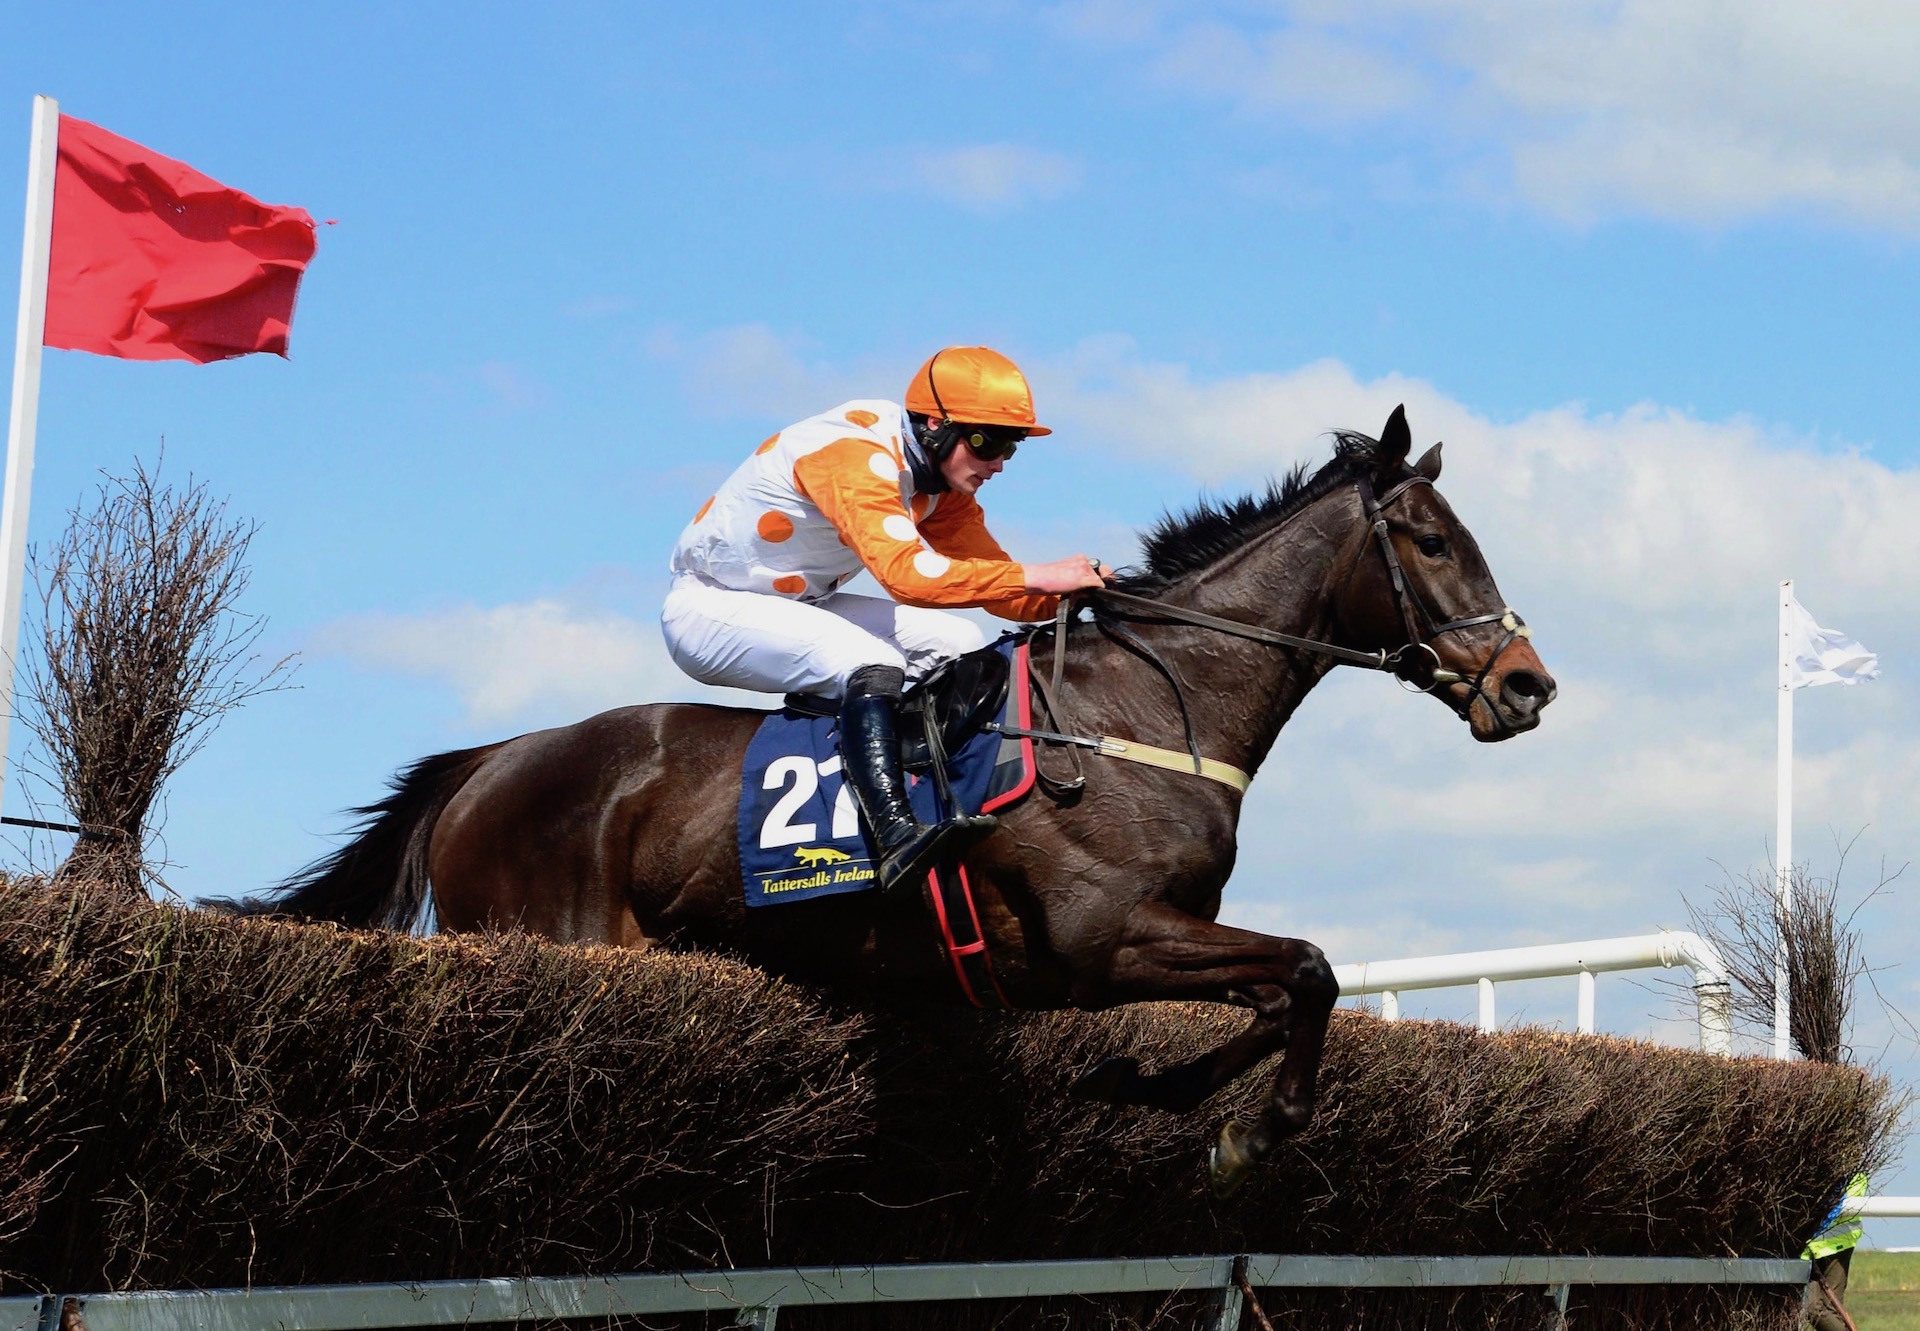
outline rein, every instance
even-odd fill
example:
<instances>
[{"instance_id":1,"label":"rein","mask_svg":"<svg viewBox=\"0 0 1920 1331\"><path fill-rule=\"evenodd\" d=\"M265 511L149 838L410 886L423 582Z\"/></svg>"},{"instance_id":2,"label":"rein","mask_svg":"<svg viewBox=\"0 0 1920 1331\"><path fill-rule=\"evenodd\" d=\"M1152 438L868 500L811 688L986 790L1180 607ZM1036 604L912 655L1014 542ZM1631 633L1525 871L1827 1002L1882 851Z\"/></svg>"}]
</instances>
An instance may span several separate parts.
<instances>
[{"instance_id":1,"label":"rein","mask_svg":"<svg viewBox=\"0 0 1920 1331\"><path fill-rule=\"evenodd\" d=\"M1269 645L1319 652L1342 662L1372 669L1391 669L1405 649L1390 654L1384 650L1366 652L1263 628L1259 626L1172 606L1146 597L1104 589L1091 592L1092 598L1101 604L1134 609L1137 620L1153 617L1190 624Z\"/></svg>"},{"instance_id":2,"label":"rein","mask_svg":"<svg viewBox=\"0 0 1920 1331\"><path fill-rule=\"evenodd\" d=\"M1466 719L1476 698L1484 701L1497 726L1508 727L1484 686L1499 658L1517 638L1530 638L1530 630L1511 607L1438 623L1410 586L1392 540L1384 510L1415 486L1433 484L1428 478L1415 474L1376 497L1369 477L1354 481L1368 522L1383 557L1407 635L1406 643L1392 650L1363 651L1171 605L1153 599L1103 588L1088 594L1100 629L1154 666L1168 680L1180 711L1188 747L1187 754L1108 736L1073 735L1057 699L1062 690L1065 642L1074 611L1075 594L1061 595L1054 627L1050 685L1033 675L1033 686L1055 730L1001 727L1002 732L1067 746L1074 775L1064 781L1038 774L1062 794L1083 788L1086 780L1076 750L1083 748L1110 756L1174 770L1191 771L1244 792L1252 777L1241 769L1201 755L1181 684L1172 669L1139 637L1100 616L1106 606L1128 611L1131 619L1183 623L1266 645L1321 654L1341 663L1394 673L1404 687L1413 683L1400 673L1410 653L1425 651L1432 661L1428 685L1413 685L1413 691L1428 692L1458 683L1467 687L1465 700L1445 699L1456 713ZM1442 667L1432 642L1444 634L1492 623L1501 624L1506 634L1473 679Z\"/></svg>"}]
</instances>

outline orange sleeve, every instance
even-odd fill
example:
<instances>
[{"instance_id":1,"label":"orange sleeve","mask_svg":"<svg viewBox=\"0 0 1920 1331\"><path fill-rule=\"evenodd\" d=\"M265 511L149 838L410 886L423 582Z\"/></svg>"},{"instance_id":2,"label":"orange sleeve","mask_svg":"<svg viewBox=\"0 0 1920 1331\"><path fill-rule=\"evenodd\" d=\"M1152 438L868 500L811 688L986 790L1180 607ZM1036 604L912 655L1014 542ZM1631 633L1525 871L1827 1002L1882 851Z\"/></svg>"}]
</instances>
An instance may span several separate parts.
<instances>
[{"instance_id":1,"label":"orange sleeve","mask_svg":"<svg viewBox=\"0 0 1920 1331\"><path fill-rule=\"evenodd\" d=\"M821 511L884 589L899 602L916 606L958 608L988 605L1022 595L1025 587L1024 570L995 545L992 555L959 557L925 544L901 498L896 464L886 448L867 438L847 437L800 457L794 464L794 478L803 495ZM884 468L876 471L873 459L884 459Z\"/></svg>"},{"instance_id":2,"label":"orange sleeve","mask_svg":"<svg viewBox=\"0 0 1920 1331\"><path fill-rule=\"evenodd\" d=\"M930 545L945 555L972 560L1010 560L1009 556L987 529L982 508L972 496L958 492L950 492L941 496L933 510L921 520L920 531ZM1025 593L1023 586L1022 594L979 604L991 613L1006 619L1031 622L1050 618L1056 613L1058 598L1052 595Z\"/></svg>"}]
</instances>

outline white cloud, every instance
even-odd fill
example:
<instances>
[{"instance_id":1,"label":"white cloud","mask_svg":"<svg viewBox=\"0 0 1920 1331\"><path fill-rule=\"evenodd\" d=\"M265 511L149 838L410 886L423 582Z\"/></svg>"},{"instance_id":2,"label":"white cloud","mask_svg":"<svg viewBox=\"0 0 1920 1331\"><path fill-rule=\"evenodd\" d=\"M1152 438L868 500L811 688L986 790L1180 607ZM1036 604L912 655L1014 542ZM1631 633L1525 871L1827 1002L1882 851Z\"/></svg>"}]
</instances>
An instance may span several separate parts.
<instances>
[{"instance_id":1,"label":"white cloud","mask_svg":"<svg viewBox=\"0 0 1920 1331\"><path fill-rule=\"evenodd\" d=\"M809 397L816 377L802 360L798 347L764 324L749 324L719 330L702 336L691 347L686 361L688 386L697 399L753 412L779 413L783 406Z\"/></svg>"},{"instance_id":2,"label":"white cloud","mask_svg":"<svg viewBox=\"0 0 1920 1331\"><path fill-rule=\"evenodd\" d=\"M1102 44L1128 45L1155 37L1167 5L1151 0L1070 0L1041 11L1044 21L1055 31L1078 40Z\"/></svg>"},{"instance_id":3,"label":"white cloud","mask_svg":"<svg viewBox=\"0 0 1920 1331\"><path fill-rule=\"evenodd\" d=\"M1911 96L1912 69L1920 66L1920 10L1883 0L1826 5L1637 0L1624 4L1553 9L1450 5L1444 48L1503 111L1523 117L1513 145L1516 185L1524 195L1552 209L1587 214L1624 208L1719 222L1783 206L1812 205L1834 216L1912 230L1920 227L1920 121Z\"/></svg>"},{"instance_id":4,"label":"white cloud","mask_svg":"<svg viewBox=\"0 0 1920 1331\"><path fill-rule=\"evenodd\" d=\"M1421 382L1393 376L1363 386L1338 361L1324 360L1285 373L1263 373L1210 381L1198 380L1187 366L1142 360L1130 338L1108 337L1087 340L1069 353L1033 367L1045 384L1048 412L1073 421L1077 433L1130 446L1141 456L1177 455L1190 473L1206 484L1278 472L1305 442L1321 437L1334 424L1376 429L1396 403L1422 397L1437 404L1441 398Z\"/></svg>"},{"instance_id":5,"label":"white cloud","mask_svg":"<svg viewBox=\"0 0 1920 1331\"><path fill-rule=\"evenodd\" d=\"M1784 0L1598 0L1549 6L1503 0L1360 0L1340 6L1297 0L1257 10L1233 4L1156 9L1123 24L1104 18L1099 6L1079 6L1055 17L1054 30L1077 42L1130 52L1148 78L1195 96L1228 102L1243 114L1369 125L1420 142L1460 188L1479 190L1486 162L1498 163L1512 193L1544 210L1579 220L1628 213L1716 224L1779 210L1806 210L1846 223L1920 232L1920 106L1911 95L1912 71L1920 66L1920 10L1902 0L1853 0L1815 7Z\"/></svg>"},{"instance_id":6,"label":"white cloud","mask_svg":"<svg viewBox=\"0 0 1920 1331\"><path fill-rule=\"evenodd\" d=\"M635 703L674 700L749 701L749 695L699 685L681 673L667 655L656 623L571 607L551 599L487 607L467 607L415 616L371 615L339 621L319 632L314 648L367 667L443 681L458 695L471 725L486 727L562 724L608 708Z\"/></svg>"},{"instance_id":7,"label":"white cloud","mask_svg":"<svg viewBox=\"0 0 1920 1331\"><path fill-rule=\"evenodd\" d=\"M1365 920L1338 919L1319 902L1230 899L1224 902L1220 918L1223 923L1276 936L1310 939L1337 965L1405 957L1439 955L1473 948L1471 935L1440 921L1432 913L1409 910L1370 913Z\"/></svg>"},{"instance_id":8,"label":"white cloud","mask_svg":"<svg viewBox=\"0 0 1920 1331\"><path fill-rule=\"evenodd\" d=\"M876 357L841 363L824 362L813 355L813 345L800 336L786 334L763 323L749 323L705 331L687 338L671 328L655 328L642 346L647 357L677 367L690 402L712 415L729 418L758 417L785 423L813 414L836 402L903 391L917 361Z\"/></svg>"},{"instance_id":9,"label":"white cloud","mask_svg":"<svg viewBox=\"0 0 1920 1331\"><path fill-rule=\"evenodd\" d=\"M1009 211L1029 203L1060 198L1079 186L1082 172L1076 161L1057 153L1006 142L919 153L913 160L913 170L925 188L958 205L983 214Z\"/></svg>"},{"instance_id":10,"label":"white cloud","mask_svg":"<svg viewBox=\"0 0 1920 1331\"><path fill-rule=\"evenodd\" d=\"M1750 598L1765 612L1770 583L1789 572L1813 586L1843 586L1862 599L1909 595L1909 570L1920 565L1920 527L1906 518L1920 503L1920 473L1890 468L1865 455L1840 453L1751 420L1704 421L1649 403L1616 415L1592 415L1573 405L1539 411L1506 423L1481 416L1424 381L1394 374L1363 383L1338 361L1324 360L1291 371L1206 380L1184 365L1144 360L1125 339L1099 339L1045 365L1049 409L1080 433L1122 445L1144 459L1176 457L1197 480L1209 484L1265 477L1303 455L1325 456L1324 435L1335 424L1376 431L1396 404L1404 403L1419 440L1446 439L1447 490L1457 490L1470 523L1528 568L1552 567L1556 596L1636 608L1636 640L1672 628L1671 638L1651 644L1660 657L1726 649L1724 605Z\"/></svg>"},{"instance_id":11,"label":"white cloud","mask_svg":"<svg viewBox=\"0 0 1920 1331\"><path fill-rule=\"evenodd\" d=\"M1428 99L1421 74L1391 51L1351 39L1335 31L1301 26L1253 33L1216 21L1201 21L1176 31L1151 62L1152 75L1164 85L1205 91L1233 98L1250 110L1283 110L1306 119L1334 123L1364 123L1385 120L1413 110Z\"/></svg>"}]
</instances>

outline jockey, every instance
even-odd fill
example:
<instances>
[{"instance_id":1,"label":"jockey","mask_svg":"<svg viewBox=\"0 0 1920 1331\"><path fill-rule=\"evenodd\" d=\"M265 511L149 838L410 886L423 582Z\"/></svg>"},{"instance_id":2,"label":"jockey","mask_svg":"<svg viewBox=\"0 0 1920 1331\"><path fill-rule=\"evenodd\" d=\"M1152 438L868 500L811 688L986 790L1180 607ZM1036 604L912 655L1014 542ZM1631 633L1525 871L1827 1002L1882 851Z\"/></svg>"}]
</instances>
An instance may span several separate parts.
<instances>
[{"instance_id":1,"label":"jockey","mask_svg":"<svg viewBox=\"0 0 1920 1331\"><path fill-rule=\"evenodd\" d=\"M682 670L705 683L762 691L808 693L840 698L839 741L844 771L879 852L878 879L882 891L921 881L940 858L956 855L993 828L996 819L955 817L935 826L920 825L909 806L897 739L897 707L905 687L942 662L985 644L976 625L945 610L978 607L1012 620L1041 620L1054 613L1059 593L1101 586L1112 574L1083 554L1043 564L1016 563L988 532L976 494L1027 438L1051 433L1036 422L1028 381L1009 359L985 347L947 347L925 362L908 387L904 405L881 399L850 401L788 427L764 441L701 508L674 547L662 623L669 652ZM864 566L892 600L840 592Z\"/></svg>"}]
</instances>

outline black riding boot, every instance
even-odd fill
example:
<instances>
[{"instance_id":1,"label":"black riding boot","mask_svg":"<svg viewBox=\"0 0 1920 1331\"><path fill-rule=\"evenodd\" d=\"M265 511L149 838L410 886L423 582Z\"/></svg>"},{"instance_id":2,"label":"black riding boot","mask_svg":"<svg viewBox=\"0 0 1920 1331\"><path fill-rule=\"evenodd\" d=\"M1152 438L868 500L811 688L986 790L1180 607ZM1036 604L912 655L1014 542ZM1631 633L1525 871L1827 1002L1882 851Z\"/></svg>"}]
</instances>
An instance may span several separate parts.
<instances>
[{"instance_id":1,"label":"black riding boot","mask_svg":"<svg viewBox=\"0 0 1920 1331\"><path fill-rule=\"evenodd\" d=\"M845 775L879 851L878 880L883 895L899 886L916 887L942 858L956 858L998 824L993 816L955 817L936 825L919 824L909 804L897 732L897 707L904 688L904 672L891 666L867 666L850 676L840 715L839 741Z\"/></svg>"}]
</instances>

